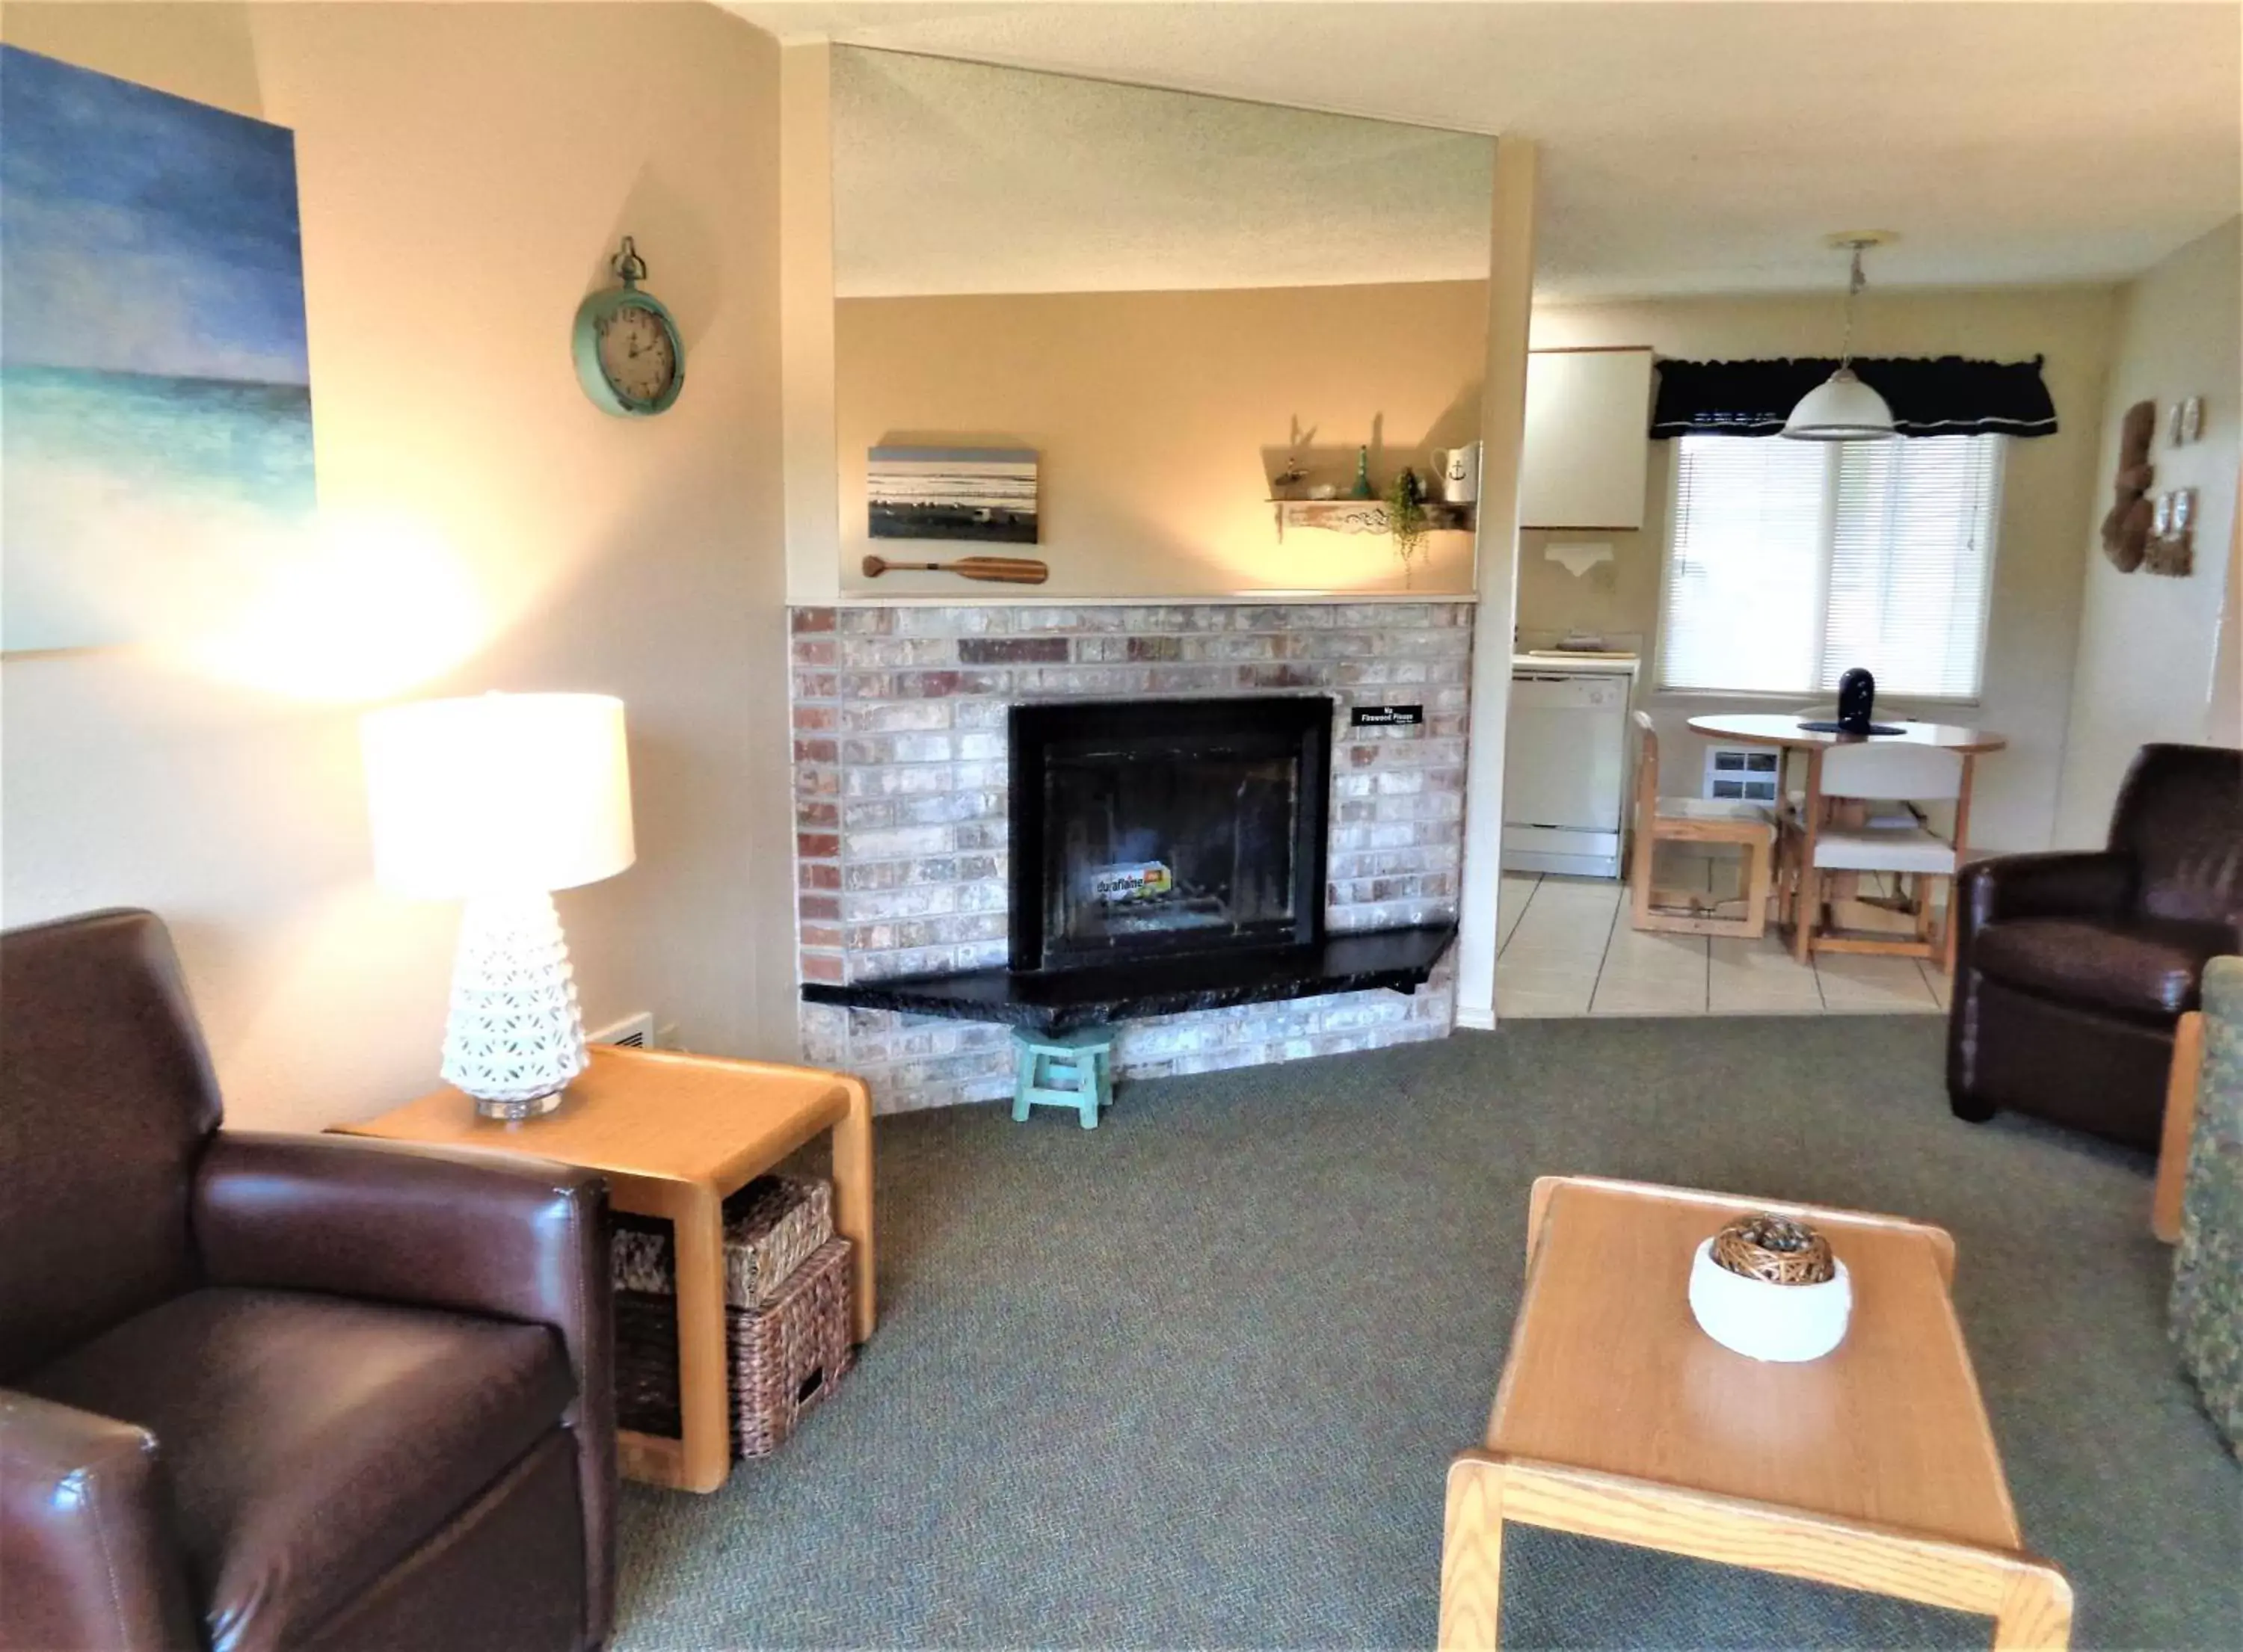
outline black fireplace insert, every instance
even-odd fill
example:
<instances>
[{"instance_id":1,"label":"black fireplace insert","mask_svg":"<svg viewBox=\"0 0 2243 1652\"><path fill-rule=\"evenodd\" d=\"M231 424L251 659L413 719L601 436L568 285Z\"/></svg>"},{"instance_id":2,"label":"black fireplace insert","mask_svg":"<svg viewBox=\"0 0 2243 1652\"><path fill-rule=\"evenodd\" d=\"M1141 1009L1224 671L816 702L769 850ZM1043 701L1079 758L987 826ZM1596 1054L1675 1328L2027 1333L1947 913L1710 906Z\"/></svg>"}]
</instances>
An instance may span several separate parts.
<instances>
[{"instance_id":1,"label":"black fireplace insert","mask_svg":"<svg viewBox=\"0 0 2243 1652\"><path fill-rule=\"evenodd\" d=\"M1324 695L1018 704L1010 709L1011 968L1016 972L1066 970L1132 959L1322 943L1324 938L1327 802L1333 702Z\"/></svg>"}]
</instances>

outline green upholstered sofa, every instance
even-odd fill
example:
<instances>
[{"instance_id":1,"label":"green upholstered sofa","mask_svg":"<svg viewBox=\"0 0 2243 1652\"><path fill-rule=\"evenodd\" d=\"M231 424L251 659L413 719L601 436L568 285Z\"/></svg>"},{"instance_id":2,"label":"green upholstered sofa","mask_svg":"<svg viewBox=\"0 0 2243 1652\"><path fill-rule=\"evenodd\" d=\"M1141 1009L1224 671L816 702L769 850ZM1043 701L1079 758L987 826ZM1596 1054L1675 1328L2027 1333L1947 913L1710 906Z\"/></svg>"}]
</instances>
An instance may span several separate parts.
<instances>
[{"instance_id":1,"label":"green upholstered sofa","mask_svg":"<svg viewBox=\"0 0 2243 1652\"><path fill-rule=\"evenodd\" d=\"M2185 1185L2182 1223L2171 1303L2171 1328L2185 1369L2196 1386L2206 1410L2237 1455L2243 1456L2243 957L2212 959L2203 976L2204 1056Z\"/></svg>"}]
</instances>

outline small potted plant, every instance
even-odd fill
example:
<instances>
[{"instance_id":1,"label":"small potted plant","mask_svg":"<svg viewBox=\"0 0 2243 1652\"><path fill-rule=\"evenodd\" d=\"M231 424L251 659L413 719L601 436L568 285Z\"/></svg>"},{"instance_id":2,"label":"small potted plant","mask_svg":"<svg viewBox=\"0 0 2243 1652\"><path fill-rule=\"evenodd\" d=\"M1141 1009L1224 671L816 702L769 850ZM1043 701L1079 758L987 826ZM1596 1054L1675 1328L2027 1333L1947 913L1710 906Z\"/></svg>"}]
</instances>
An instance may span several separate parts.
<instances>
[{"instance_id":1,"label":"small potted plant","mask_svg":"<svg viewBox=\"0 0 2243 1652\"><path fill-rule=\"evenodd\" d=\"M1411 586L1415 561L1423 553L1430 520L1425 507L1423 486L1413 469L1404 467L1389 485L1383 499L1396 552L1404 567L1405 589Z\"/></svg>"}]
</instances>

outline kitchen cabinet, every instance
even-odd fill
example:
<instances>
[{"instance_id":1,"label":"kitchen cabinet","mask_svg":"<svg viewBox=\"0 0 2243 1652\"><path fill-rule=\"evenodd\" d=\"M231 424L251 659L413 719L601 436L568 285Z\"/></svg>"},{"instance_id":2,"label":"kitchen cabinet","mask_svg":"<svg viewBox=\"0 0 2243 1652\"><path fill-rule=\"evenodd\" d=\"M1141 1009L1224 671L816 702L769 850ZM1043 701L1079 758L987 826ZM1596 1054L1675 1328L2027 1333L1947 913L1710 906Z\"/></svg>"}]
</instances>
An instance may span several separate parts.
<instances>
[{"instance_id":1,"label":"kitchen cabinet","mask_svg":"<svg viewBox=\"0 0 2243 1652\"><path fill-rule=\"evenodd\" d=\"M1529 356L1520 494L1520 526L1532 528L1633 530L1642 527L1649 452L1647 433L1652 390L1653 352L1649 346L1534 351Z\"/></svg>"}]
</instances>

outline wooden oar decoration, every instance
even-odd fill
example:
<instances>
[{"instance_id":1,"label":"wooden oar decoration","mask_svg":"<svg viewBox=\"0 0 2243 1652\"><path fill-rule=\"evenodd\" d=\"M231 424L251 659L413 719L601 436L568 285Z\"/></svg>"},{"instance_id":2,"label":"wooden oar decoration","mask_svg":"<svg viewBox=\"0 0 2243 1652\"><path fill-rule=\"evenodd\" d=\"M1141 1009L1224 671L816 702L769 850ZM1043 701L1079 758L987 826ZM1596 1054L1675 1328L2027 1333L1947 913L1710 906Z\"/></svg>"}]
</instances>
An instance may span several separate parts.
<instances>
[{"instance_id":1,"label":"wooden oar decoration","mask_svg":"<svg viewBox=\"0 0 2243 1652\"><path fill-rule=\"evenodd\" d=\"M908 562L890 561L877 555L866 555L862 566L867 578L876 578L888 571L937 571L955 574L968 580L1038 586L1048 579L1047 564L1037 559L978 555L963 557L948 562Z\"/></svg>"}]
</instances>

